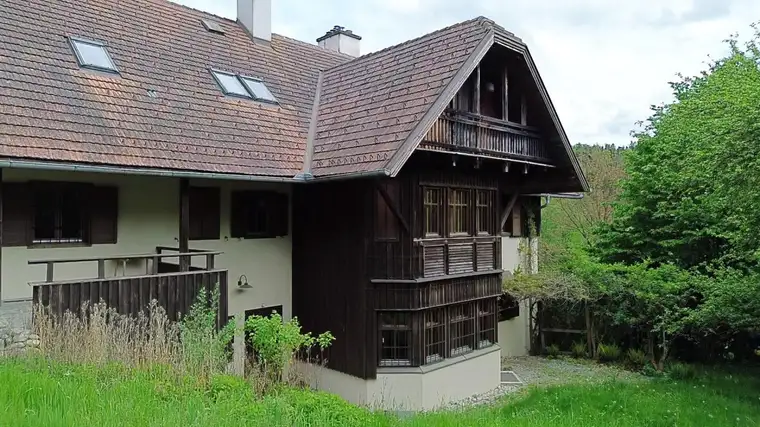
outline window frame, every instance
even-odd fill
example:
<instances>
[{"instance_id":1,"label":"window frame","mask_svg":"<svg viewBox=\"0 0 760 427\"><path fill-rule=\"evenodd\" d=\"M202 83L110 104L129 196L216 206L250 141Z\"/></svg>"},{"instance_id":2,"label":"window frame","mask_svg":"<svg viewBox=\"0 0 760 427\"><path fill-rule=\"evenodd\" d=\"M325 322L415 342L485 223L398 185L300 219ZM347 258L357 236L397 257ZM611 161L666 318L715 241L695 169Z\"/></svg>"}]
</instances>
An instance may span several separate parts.
<instances>
[{"instance_id":1,"label":"window frame","mask_svg":"<svg viewBox=\"0 0 760 427\"><path fill-rule=\"evenodd\" d=\"M494 235L495 219L495 215L494 210L496 194L496 190L489 190L479 189L475 191L474 209L475 219L475 235L480 236L485 236ZM485 199L485 204L481 204L481 194ZM481 218L482 210L485 211L485 218ZM485 221L485 227L481 224ZM485 230L480 229L485 228Z\"/></svg>"},{"instance_id":2,"label":"window frame","mask_svg":"<svg viewBox=\"0 0 760 427\"><path fill-rule=\"evenodd\" d=\"M459 356L470 353L476 349L477 325L475 312L477 309L473 303L468 303L454 304L447 307L449 324L448 346L449 346L448 352L451 357ZM457 312L461 309L462 314L458 316ZM465 345L457 345L455 348L455 343ZM467 344L469 340L469 347Z\"/></svg>"},{"instance_id":3,"label":"window frame","mask_svg":"<svg viewBox=\"0 0 760 427\"><path fill-rule=\"evenodd\" d=\"M414 342L415 337L412 326L414 313L410 312L403 312L390 311L386 312L378 312L377 318L378 320L378 361L377 363L379 367L410 367L414 366L413 362ZM397 337L399 333L406 335L407 346L386 346L384 341L386 332L390 332L392 337ZM406 358L383 358L386 349L398 352L400 348L405 350L409 356ZM400 316L404 316L405 323L386 324L383 321L383 315Z\"/></svg>"},{"instance_id":4,"label":"window frame","mask_svg":"<svg viewBox=\"0 0 760 427\"><path fill-rule=\"evenodd\" d=\"M120 75L120 72L107 48L106 43L80 37L69 36L68 39L70 45L76 57L78 65L82 68L105 72L107 73ZM111 66L110 68L100 66L87 63L86 64L78 47L77 43L98 47L102 49Z\"/></svg>"},{"instance_id":5,"label":"window frame","mask_svg":"<svg viewBox=\"0 0 760 427\"><path fill-rule=\"evenodd\" d=\"M448 324L447 311L445 307L440 307L429 309L424 311L423 316L424 321L423 325L424 331L423 356L423 365L430 365L445 360L448 346ZM432 320L436 314L439 316L440 321ZM440 334L440 340L436 339L436 334ZM433 360L430 359L434 355L438 357ZM436 352L430 351L437 348Z\"/></svg>"},{"instance_id":6,"label":"window frame","mask_svg":"<svg viewBox=\"0 0 760 427\"><path fill-rule=\"evenodd\" d=\"M32 183L31 189L30 232L29 241L32 246L53 245L90 245L90 221L89 208L86 188L87 184L66 183L58 182L44 182L38 181ZM38 238L37 233L39 228L37 222L40 215L40 207L37 199L42 196L52 196L53 200L51 210L53 237L49 238ZM63 237L64 206L67 201L71 202L72 197L76 198L75 202L78 206L79 220L79 237Z\"/></svg>"},{"instance_id":7,"label":"window frame","mask_svg":"<svg viewBox=\"0 0 760 427\"><path fill-rule=\"evenodd\" d=\"M260 239L273 238L287 236L289 232L290 200L288 194L269 190L237 190L230 193L230 210L242 209L242 212L230 212L230 237L234 238L251 239ZM264 214L268 222L268 230L253 233L248 230L248 215L251 201L258 197L265 203L271 203L263 209L265 209ZM285 210L279 214L286 216L278 220L285 220L284 224L278 224L272 219L277 219L280 208ZM280 206L276 203L284 203L284 206ZM278 225L283 228L278 230ZM238 221L243 221L239 225Z\"/></svg>"},{"instance_id":8,"label":"window frame","mask_svg":"<svg viewBox=\"0 0 760 427\"><path fill-rule=\"evenodd\" d=\"M273 104L276 105L280 103L262 79L257 78L245 75L237 75L238 80L242 83L243 87L248 91L254 100L261 102ZM251 86L249 82L258 82L265 88L267 92L271 97L271 99L263 97L258 96Z\"/></svg>"},{"instance_id":9,"label":"window frame","mask_svg":"<svg viewBox=\"0 0 760 427\"><path fill-rule=\"evenodd\" d=\"M423 234L424 238L440 238L444 236L446 232L444 229L445 217L444 211L446 205L444 200L445 188L441 187L427 186L423 186L423 227ZM437 220L437 233L433 233L429 232L428 211L428 207L435 207ZM434 204L428 203L427 198L428 191L438 192L438 201ZM430 216L432 219L433 215Z\"/></svg>"},{"instance_id":10,"label":"window frame","mask_svg":"<svg viewBox=\"0 0 760 427\"><path fill-rule=\"evenodd\" d=\"M272 105L279 105L279 101L266 84L263 79L228 71L212 68L208 69L217 85L225 96L235 97L242 99L249 99L254 101ZM230 92L222 82L218 75L222 75L234 78L245 92L245 94ZM257 95L249 83L248 80L262 84L272 98L273 99L263 98Z\"/></svg>"},{"instance_id":11,"label":"window frame","mask_svg":"<svg viewBox=\"0 0 760 427\"><path fill-rule=\"evenodd\" d=\"M498 301L493 299L478 300L475 305L477 322L476 339L476 347L478 350L490 347L496 344L498 338L496 335L498 319L497 306L498 308ZM486 328L483 326L483 322L490 322L490 327ZM486 340L483 339L484 334L490 334L490 340L486 339ZM484 340L488 342L488 344L483 345Z\"/></svg>"},{"instance_id":12,"label":"window frame","mask_svg":"<svg viewBox=\"0 0 760 427\"><path fill-rule=\"evenodd\" d=\"M446 204L447 214L446 222L448 226L446 233L449 237L468 237L472 236L472 220L471 216L473 207L472 192L470 189L458 187L447 187L447 200ZM461 220L464 226L464 231L453 231L454 227L454 221L457 217L456 210L462 213ZM460 203L454 204L454 193L461 193L464 197L464 203Z\"/></svg>"}]
</instances>

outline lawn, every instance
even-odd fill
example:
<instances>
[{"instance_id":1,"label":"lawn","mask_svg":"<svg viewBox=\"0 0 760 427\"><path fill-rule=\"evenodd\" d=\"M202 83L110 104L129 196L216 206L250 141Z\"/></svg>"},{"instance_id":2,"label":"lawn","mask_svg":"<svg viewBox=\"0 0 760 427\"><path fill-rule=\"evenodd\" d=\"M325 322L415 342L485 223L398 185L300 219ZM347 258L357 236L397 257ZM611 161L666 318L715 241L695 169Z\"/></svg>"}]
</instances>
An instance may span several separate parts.
<instances>
[{"instance_id":1,"label":"lawn","mask_svg":"<svg viewBox=\"0 0 760 427\"><path fill-rule=\"evenodd\" d=\"M261 398L255 398L246 383L235 378L219 376L206 385L193 378L178 379L166 370L130 371L115 365L107 368L53 364L38 360L0 360L0 426L28 427L83 426L282 426L480 426L546 427L551 426L615 427L621 426L760 426L760 381L758 376L717 371L703 372L697 380L679 382L662 379L648 380L612 379L604 382L556 385L530 389L510 397L496 407L470 409L466 411L424 414L400 420L390 415L372 412L347 404L333 395L290 389Z\"/></svg>"}]
</instances>

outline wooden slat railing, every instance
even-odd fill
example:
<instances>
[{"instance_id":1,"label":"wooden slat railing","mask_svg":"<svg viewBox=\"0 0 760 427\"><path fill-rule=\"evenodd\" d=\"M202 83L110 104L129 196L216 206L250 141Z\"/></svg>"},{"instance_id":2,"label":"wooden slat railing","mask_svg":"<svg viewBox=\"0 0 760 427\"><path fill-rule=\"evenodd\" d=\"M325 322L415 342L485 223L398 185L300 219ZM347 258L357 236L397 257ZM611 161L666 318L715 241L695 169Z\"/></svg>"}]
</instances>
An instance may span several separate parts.
<instances>
[{"instance_id":1,"label":"wooden slat railing","mask_svg":"<svg viewBox=\"0 0 760 427\"><path fill-rule=\"evenodd\" d=\"M429 278L480 272L486 272L501 269L501 241L499 236L485 236L479 237L444 238L436 239L420 239L415 242L416 257L419 263L415 277Z\"/></svg>"},{"instance_id":2,"label":"wooden slat railing","mask_svg":"<svg viewBox=\"0 0 760 427\"><path fill-rule=\"evenodd\" d=\"M368 289L376 310L417 310L493 297L501 295L501 276L497 274L469 277L460 277L453 279L443 278L439 281L423 282L419 283L399 281L373 280L373 285Z\"/></svg>"},{"instance_id":3,"label":"wooden slat railing","mask_svg":"<svg viewBox=\"0 0 760 427\"><path fill-rule=\"evenodd\" d=\"M92 304L102 302L124 315L136 315L147 308L151 301L155 300L165 309L170 320L176 321L188 313L200 290L205 288L208 296L218 285L220 297L218 316L218 326L225 324L228 318L228 270L205 270L197 271L126 277L118 277L103 279L91 279L33 283L33 302L48 307L52 315L61 316L67 311L78 313L85 302Z\"/></svg>"},{"instance_id":4,"label":"wooden slat railing","mask_svg":"<svg viewBox=\"0 0 760 427\"><path fill-rule=\"evenodd\" d=\"M422 148L451 148L468 152L497 155L520 159L547 162L549 158L547 148L539 133L534 128L471 113L447 110L436 122L423 140Z\"/></svg>"}]
</instances>

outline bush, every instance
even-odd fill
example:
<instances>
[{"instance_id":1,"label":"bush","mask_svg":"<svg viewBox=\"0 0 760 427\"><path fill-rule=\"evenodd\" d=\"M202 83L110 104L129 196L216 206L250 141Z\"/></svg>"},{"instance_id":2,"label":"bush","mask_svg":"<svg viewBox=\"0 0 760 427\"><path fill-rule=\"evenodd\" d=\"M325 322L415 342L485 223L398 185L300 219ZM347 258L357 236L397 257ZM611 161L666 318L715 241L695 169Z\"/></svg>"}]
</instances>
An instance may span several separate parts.
<instances>
[{"instance_id":1,"label":"bush","mask_svg":"<svg viewBox=\"0 0 760 427\"><path fill-rule=\"evenodd\" d=\"M678 380L686 380L690 379L695 378L697 373L695 367L691 365L678 362L674 362L667 365L666 369L666 373L670 378Z\"/></svg>"},{"instance_id":2,"label":"bush","mask_svg":"<svg viewBox=\"0 0 760 427\"><path fill-rule=\"evenodd\" d=\"M216 372L223 372L230 359L231 354L229 345L234 337L235 327L233 323L229 322L217 331L217 316L219 305L219 287L215 288L209 295L203 287L199 292L195 302L191 307L189 313L180 321L180 336L183 352L183 358L187 369L206 378Z\"/></svg>"},{"instance_id":3,"label":"bush","mask_svg":"<svg viewBox=\"0 0 760 427\"><path fill-rule=\"evenodd\" d=\"M560 349L557 344L553 344L547 347L546 348L546 353L548 358L556 358L561 354Z\"/></svg>"},{"instance_id":4,"label":"bush","mask_svg":"<svg viewBox=\"0 0 760 427\"><path fill-rule=\"evenodd\" d=\"M598 358L600 362L605 362L609 363L618 361L620 359L622 352L619 346L615 344L599 344L597 352L598 354Z\"/></svg>"},{"instance_id":5,"label":"bush","mask_svg":"<svg viewBox=\"0 0 760 427\"><path fill-rule=\"evenodd\" d=\"M588 355L587 348L587 344L583 342L574 342L571 348L571 352L574 358L586 358Z\"/></svg>"},{"instance_id":6,"label":"bush","mask_svg":"<svg viewBox=\"0 0 760 427\"><path fill-rule=\"evenodd\" d=\"M626 352L625 359L625 364L629 369L637 371L641 371L644 367L648 365L649 360L647 356L643 351L636 349L631 348Z\"/></svg>"}]
</instances>

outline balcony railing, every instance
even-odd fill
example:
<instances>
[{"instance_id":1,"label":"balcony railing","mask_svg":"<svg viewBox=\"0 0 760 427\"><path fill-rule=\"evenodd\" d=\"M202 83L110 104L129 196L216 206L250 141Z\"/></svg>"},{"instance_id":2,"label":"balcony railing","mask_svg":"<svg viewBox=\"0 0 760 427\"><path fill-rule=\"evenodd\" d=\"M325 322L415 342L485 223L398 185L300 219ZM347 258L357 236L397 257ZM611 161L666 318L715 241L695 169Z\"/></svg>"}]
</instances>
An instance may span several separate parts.
<instances>
[{"instance_id":1,"label":"balcony railing","mask_svg":"<svg viewBox=\"0 0 760 427\"><path fill-rule=\"evenodd\" d=\"M501 270L501 245L500 238L495 236L484 236L480 237L467 237L428 239L420 239L415 242L419 263L416 277L429 278L477 273L488 273Z\"/></svg>"},{"instance_id":2,"label":"balcony railing","mask_svg":"<svg viewBox=\"0 0 760 427\"><path fill-rule=\"evenodd\" d=\"M502 157L545 162L549 160L547 148L545 143L535 128L471 113L451 110L447 110L436 122L423 140L420 148L438 150L451 149L455 151L460 151Z\"/></svg>"},{"instance_id":3,"label":"balcony railing","mask_svg":"<svg viewBox=\"0 0 760 427\"><path fill-rule=\"evenodd\" d=\"M52 315L61 316L67 311L78 313L84 303L94 304L102 302L122 315L136 315L147 308L151 301L155 300L165 309L169 319L175 321L187 314L201 289L211 292L218 285L220 296L218 318L219 325L226 323L228 317L227 270L214 268L215 259L221 252L193 250L185 254L171 248L157 248L157 252L153 253L99 257L34 260L27 264L46 266L46 281L31 282L33 302L45 306ZM82 271L96 271L90 278L55 280L55 266L62 264L90 264L90 268L82 267ZM179 266L168 261L180 257L204 259L203 266L193 266L190 271L179 271ZM122 275L106 276L106 266L122 269ZM176 253L164 253L167 251L176 251ZM144 262L144 271L140 266Z\"/></svg>"}]
</instances>

